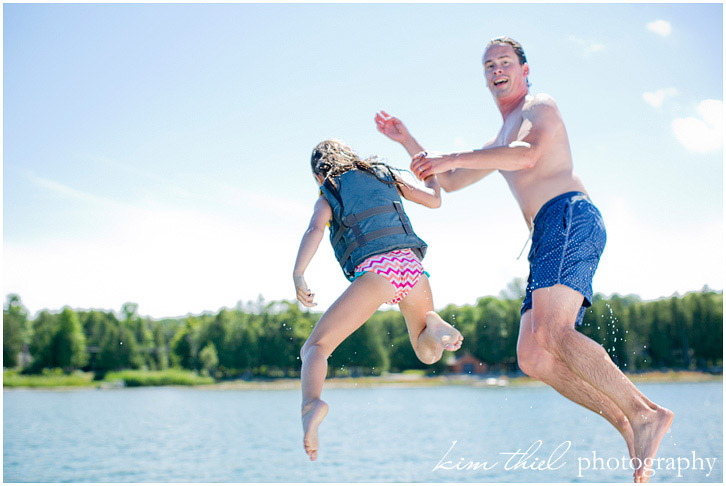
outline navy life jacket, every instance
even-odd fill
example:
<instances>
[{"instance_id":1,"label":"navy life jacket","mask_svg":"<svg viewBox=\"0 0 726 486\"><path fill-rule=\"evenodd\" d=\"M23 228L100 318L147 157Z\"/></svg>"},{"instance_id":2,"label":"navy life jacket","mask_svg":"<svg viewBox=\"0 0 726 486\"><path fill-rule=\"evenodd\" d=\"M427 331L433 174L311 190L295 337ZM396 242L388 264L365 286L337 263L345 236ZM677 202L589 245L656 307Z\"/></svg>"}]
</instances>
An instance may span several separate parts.
<instances>
[{"instance_id":1,"label":"navy life jacket","mask_svg":"<svg viewBox=\"0 0 726 486\"><path fill-rule=\"evenodd\" d=\"M334 184L326 178L320 190L331 206L333 216L330 222L330 239L336 258L339 262L346 277L352 281L354 277L354 269L368 257L394 250L410 248L422 260L427 250L427 244L416 236L403 209L400 196L394 183L387 184L365 171L352 169L334 178ZM391 174L378 171L379 175L386 180L393 181Z\"/></svg>"}]
</instances>

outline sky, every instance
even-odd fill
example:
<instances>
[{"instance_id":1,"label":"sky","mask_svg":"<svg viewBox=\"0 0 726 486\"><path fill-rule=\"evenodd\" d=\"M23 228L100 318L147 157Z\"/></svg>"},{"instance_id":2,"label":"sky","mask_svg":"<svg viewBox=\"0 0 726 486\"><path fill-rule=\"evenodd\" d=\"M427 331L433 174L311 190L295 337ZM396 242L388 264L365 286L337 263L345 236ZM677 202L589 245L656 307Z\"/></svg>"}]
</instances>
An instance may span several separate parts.
<instances>
[{"instance_id":1,"label":"sky","mask_svg":"<svg viewBox=\"0 0 726 486\"><path fill-rule=\"evenodd\" d=\"M455 4L283 4L4 4L3 9L3 292L18 294L31 313L62 308L119 310L125 301L139 304L139 314L157 318L212 312L249 301L295 299L291 269L318 192L308 164L312 148L327 137L345 140L363 156L378 155L396 167L407 168L410 161L404 149L377 132L372 118L380 108L400 118L426 150L447 152L477 149L498 132L502 120L484 83L481 55L488 39L505 34L521 42L528 58L533 93L547 93L556 99L568 130L575 169L604 218L609 239L593 283L596 292L657 298L704 288L723 289L723 13L721 4ZM529 235L525 222L502 176L496 173L459 192L444 195L440 210L405 203L416 233L430 245L424 264L431 277L435 308L475 303L479 297L498 294L515 278L527 278L526 254L516 259ZM305 275L322 311L348 286L325 236Z\"/></svg>"}]
</instances>

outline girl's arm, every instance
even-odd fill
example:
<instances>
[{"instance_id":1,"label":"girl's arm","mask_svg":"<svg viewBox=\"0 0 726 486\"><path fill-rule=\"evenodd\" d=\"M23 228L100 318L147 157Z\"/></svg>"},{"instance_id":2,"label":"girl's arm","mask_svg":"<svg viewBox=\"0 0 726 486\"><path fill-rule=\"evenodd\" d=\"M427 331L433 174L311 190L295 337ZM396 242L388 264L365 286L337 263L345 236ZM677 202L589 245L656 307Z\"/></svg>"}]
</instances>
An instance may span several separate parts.
<instances>
[{"instance_id":1,"label":"girl's arm","mask_svg":"<svg viewBox=\"0 0 726 486\"><path fill-rule=\"evenodd\" d=\"M376 114L375 119L378 131L388 137L388 138L401 144L411 157L425 150L414 138L402 122L398 119L382 110Z\"/></svg>"},{"instance_id":2,"label":"girl's arm","mask_svg":"<svg viewBox=\"0 0 726 486\"><path fill-rule=\"evenodd\" d=\"M305 307L312 307L318 305L313 302L314 294L310 290L305 282L304 275L305 270L315 254L323 237L326 224L332 217L332 210L325 197L321 195L315 203L314 212L308 227L303 236L298 252L293 272L293 278L296 291L296 297Z\"/></svg>"},{"instance_id":3,"label":"girl's arm","mask_svg":"<svg viewBox=\"0 0 726 486\"><path fill-rule=\"evenodd\" d=\"M405 181L396 175L393 176L403 185L397 185L400 195L406 199L430 208L439 208L441 205L441 199L440 192L441 188L437 180L436 176L432 176L425 179L424 183L428 190L423 189L409 184Z\"/></svg>"}]
</instances>

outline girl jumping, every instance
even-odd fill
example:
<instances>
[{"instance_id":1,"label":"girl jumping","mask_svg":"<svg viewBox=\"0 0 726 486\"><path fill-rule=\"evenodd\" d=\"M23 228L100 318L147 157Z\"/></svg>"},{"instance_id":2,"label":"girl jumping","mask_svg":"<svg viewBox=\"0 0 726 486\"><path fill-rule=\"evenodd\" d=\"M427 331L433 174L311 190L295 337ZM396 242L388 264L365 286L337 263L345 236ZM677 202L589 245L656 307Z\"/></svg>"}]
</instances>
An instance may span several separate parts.
<instances>
[{"instance_id":1,"label":"girl jumping","mask_svg":"<svg viewBox=\"0 0 726 486\"><path fill-rule=\"evenodd\" d=\"M444 349L454 351L461 347L462 335L434 312L428 277L421 264L427 246L414 232L402 206L400 197L434 209L441 205L440 187L434 175L425 180L426 190L414 187L399 178L388 165L371 158L363 160L348 146L339 141L328 140L320 143L313 151L311 161L313 175L320 187L320 196L315 204L312 218L300 244L293 273L298 300L306 307L314 307L314 295L305 283L304 272L318 248L327 224L335 255L351 284L322 316L301 349L302 421L304 432L304 447L311 460L316 460L318 448L318 428L328 411L328 405L320 399L323 384L327 371L327 359L339 344L367 321L383 303L398 304L404 317L413 349L422 363L431 364L440 359Z\"/></svg>"}]
</instances>

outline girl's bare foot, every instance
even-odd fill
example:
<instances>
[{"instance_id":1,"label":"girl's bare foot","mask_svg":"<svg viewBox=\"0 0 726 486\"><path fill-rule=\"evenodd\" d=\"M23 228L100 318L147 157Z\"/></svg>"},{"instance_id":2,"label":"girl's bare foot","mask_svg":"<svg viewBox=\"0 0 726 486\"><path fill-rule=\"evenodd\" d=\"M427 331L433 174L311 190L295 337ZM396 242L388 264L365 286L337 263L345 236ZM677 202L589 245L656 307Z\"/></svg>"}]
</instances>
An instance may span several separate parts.
<instances>
[{"instance_id":1,"label":"girl's bare foot","mask_svg":"<svg viewBox=\"0 0 726 486\"><path fill-rule=\"evenodd\" d=\"M315 399L304 405L302 409L302 421L304 432L303 444L306 452L310 457L311 462L316 460L319 445L318 436L318 427L328 412L328 404L319 399Z\"/></svg>"},{"instance_id":2,"label":"girl's bare foot","mask_svg":"<svg viewBox=\"0 0 726 486\"><path fill-rule=\"evenodd\" d=\"M444 349L450 351L455 351L460 348L463 340L463 337L459 331L445 321L434 311L427 312L425 317L428 330L438 343L439 342Z\"/></svg>"}]
</instances>

